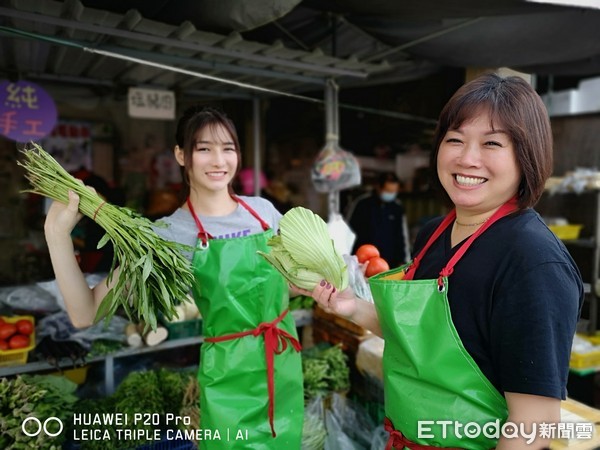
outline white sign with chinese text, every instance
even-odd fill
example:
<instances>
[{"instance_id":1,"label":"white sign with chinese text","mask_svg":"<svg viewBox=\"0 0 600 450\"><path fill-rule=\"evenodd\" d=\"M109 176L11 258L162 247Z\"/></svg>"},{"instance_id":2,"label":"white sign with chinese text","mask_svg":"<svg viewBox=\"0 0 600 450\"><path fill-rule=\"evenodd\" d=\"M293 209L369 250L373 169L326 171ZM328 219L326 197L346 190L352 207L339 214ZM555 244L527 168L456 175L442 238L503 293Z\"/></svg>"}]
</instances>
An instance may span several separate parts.
<instances>
[{"instance_id":1,"label":"white sign with chinese text","mask_svg":"<svg viewBox=\"0 0 600 450\"><path fill-rule=\"evenodd\" d=\"M129 88L128 95L128 113L130 117L137 118L175 120L175 97L174 92L170 91L139 88Z\"/></svg>"}]
</instances>

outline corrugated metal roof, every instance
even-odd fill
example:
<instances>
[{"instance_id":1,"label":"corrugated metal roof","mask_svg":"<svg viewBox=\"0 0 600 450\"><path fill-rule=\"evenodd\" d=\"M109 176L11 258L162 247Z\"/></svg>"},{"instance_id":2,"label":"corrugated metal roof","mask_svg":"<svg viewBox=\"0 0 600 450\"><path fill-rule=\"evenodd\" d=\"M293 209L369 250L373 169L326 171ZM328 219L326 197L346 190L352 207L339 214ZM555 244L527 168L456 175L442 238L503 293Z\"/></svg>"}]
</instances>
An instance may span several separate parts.
<instances>
[{"instance_id":1,"label":"corrugated metal roof","mask_svg":"<svg viewBox=\"0 0 600 450\"><path fill-rule=\"evenodd\" d=\"M102 56L82 49L99 50L218 78L234 83L244 83L270 90L295 93L313 90L321 91L327 77L363 79L372 74L384 72L391 68L386 64L365 62L353 57L345 59L330 56L317 49L311 52L286 48L280 41L270 45L246 40L237 32L227 35L221 35L196 29L192 23L185 22L177 26L147 19L134 9L122 14L86 7L78 0L66 1L13 0L0 2L0 22L2 33L0 68L6 77L53 80L93 85L126 86L132 85L164 88L177 91L182 94L200 92L231 96L246 97L254 93L246 88L171 71L164 67L153 67L109 56Z\"/></svg>"}]
</instances>

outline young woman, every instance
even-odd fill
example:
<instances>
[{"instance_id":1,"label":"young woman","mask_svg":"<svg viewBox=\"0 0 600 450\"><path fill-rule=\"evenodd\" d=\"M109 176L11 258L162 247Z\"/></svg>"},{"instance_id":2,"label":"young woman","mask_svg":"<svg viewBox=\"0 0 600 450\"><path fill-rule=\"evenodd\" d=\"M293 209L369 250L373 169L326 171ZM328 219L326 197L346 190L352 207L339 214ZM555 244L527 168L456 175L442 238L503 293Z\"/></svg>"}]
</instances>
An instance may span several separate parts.
<instances>
[{"instance_id":1,"label":"young woman","mask_svg":"<svg viewBox=\"0 0 600 450\"><path fill-rule=\"evenodd\" d=\"M546 109L533 88L521 78L487 74L462 86L442 110L434 139L431 167L436 170L436 180L453 209L446 217L434 220L422 228L415 243L415 258L408 265L369 279L375 305L356 298L350 290L337 292L324 281L311 294L326 310L346 317L384 337L384 376L386 425L390 433L389 447L423 449L429 446L472 449L539 449L550 445L543 426L560 422L560 400L565 398L571 345L583 299L583 286L578 269L562 242L550 231L532 207L538 201L552 168L552 136ZM500 429L504 422L514 424L516 428Z\"/></svg>"},{"instance_id":2,"label":"young woman","mask_svg":"<svg viewBox=\"0 0 600 450\"><path fill-rule=\"evenodd\" d=\"M257 254L257 250L269 251L266 242L277 228L281 216L269 202L257 197L237 197L229 188L240 166L240 149L236 131L232 121L217 110L192 108L179 120L176 137L175 158L182 167L188 196L184 204L170 216L162 219L170 226L157 229L165 238L189 245L195 249L190 256L196 280L192 290L202 315L205 342L202 346L199 372L201 428L213 437L200 443L202 449L246 448L261 449L300 448L303 420L303 387L301 362L294 320L287 312L288 288L282 276ZM76 195L71 195L69 205L54 203L48 213L45 229L57 280L73 323L79 327L91 324L98 306L108 289L103 282L90 291L75 261L69 235L78 218Z\"/></svg>"}]
</instances>

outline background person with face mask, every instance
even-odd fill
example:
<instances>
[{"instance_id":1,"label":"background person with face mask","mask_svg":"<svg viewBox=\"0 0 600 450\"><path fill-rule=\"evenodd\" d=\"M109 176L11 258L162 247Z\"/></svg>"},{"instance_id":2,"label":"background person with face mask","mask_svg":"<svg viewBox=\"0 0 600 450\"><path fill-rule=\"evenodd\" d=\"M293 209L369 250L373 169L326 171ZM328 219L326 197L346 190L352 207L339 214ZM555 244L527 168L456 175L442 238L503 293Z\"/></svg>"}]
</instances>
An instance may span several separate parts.
<instances>
[{"instance_id":1,"label":"background person with face mask","mask_svg":"<svg viewBox=\"0 0 600 450\"><path fill-rule=\"evenodd\" d=\"M379 250L382 258L386 260L391 267L396 267L410 260L409 233L404 208L397 198L401 183L394 173L382 173L378 178L375 187L372 192L359 197L349 206L346 216L346 220L356 236L353 252L363 244L371 244L376 246Z\"/></svg>"}]
</instances>

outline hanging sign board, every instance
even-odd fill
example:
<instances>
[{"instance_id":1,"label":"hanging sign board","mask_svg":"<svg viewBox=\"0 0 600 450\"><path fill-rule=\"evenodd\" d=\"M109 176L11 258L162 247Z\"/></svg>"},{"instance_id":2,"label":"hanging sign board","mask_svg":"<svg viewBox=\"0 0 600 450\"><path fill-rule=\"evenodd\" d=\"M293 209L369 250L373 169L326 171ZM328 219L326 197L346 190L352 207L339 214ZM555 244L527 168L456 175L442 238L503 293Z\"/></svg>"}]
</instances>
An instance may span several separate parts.
<instances>
[{"instance_id":1,"label":"hanging sign board","mask_svg":"<svg viewBox=\"0 0 600 450\"><path fill-rule=\"evenodd\" d=\"M48 135L53 129L57 120L57 110L53 99L46 91L36 84L23 80L16 82L12 82L8 80L0 80L0 134L14 141L21 142L38 141Z\"/></svg>"},{"instance_id":2,"label":"hanging sign board","mask_svg":"<svg viewBox=\"0 0 600 450\"><path fill-rule=\"evenodd\" d=\"M139 88L129 88L128 95L128 113L130 117L137 118L175 120L175 97L174 92L170 91Z\"/></svg>"},{"instance_id":3,"label":"hanging sign board","mask_svg":"<svg viewBox=\"0 0 600 450\"><path fill-rule=\"evenodd\" d=\"M45 150L68 172L74 172L81 169L93 170L92 161L92 149L91 126L88 122L68 121L60 120L55 127L50 135L43 139L40 143Z\"/></svg>"}]
</instances>

